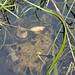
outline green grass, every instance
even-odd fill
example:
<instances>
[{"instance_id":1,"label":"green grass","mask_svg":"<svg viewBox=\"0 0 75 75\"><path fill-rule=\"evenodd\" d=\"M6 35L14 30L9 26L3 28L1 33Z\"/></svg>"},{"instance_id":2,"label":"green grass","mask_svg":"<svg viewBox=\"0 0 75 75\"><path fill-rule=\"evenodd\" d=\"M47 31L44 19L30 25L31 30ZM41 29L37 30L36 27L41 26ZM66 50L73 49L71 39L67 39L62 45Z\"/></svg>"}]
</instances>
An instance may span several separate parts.
<instances>
[{"instance_id":1,"label":"green grass","mask_svg":"<svg viewBox=\"0 0 75 75\"><path fill-rule=\"evenodd\" d=\"M0 10L4 11L5 10L13 15L17 18L20 18L10 10L9 9L9 8L14 6L15 7L14 3L13 5L9 4L11 3L7 1L9 0L6 0L2 3L0 3Z\"/></svg>"}]
</instances>

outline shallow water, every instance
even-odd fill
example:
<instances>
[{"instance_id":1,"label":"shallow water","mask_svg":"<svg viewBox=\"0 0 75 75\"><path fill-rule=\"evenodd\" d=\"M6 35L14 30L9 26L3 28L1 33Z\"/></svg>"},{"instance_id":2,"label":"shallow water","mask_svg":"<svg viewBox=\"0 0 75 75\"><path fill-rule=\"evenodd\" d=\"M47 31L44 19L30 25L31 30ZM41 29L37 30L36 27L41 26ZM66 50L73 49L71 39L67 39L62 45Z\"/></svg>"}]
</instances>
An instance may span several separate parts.
<instances>
[{"instance_id":1,"label":"shallow water","mask_svg":"<svg viewBox=\"0 0 75 75\"><path fill-rule=\"evenodd\" d=\"M5 33L3 32L6 31L6 39L5 44L2 48L0 52L0 75L46 75L46 68L45 59L46 57L42 55L48 54L46 53L48 52L53 41L55 37L54 34L56 35L55 32L57 32L60 27L60 24L58 27L58 21L53 17L43 12L37 11L39 15L40 19L41 17L41 22L37 20L37 18L33 15L31 14L35 12L34 11L30 11L32 12L26 13L28 14L21 19L17 20L15 19L17 18L15 18L9 14L9 18L12 20L10 21L12 26L6 26L7 30L4 29L4 28L0 30L0 46L2 45L3 41L4 37L3 39ZM65 74L67 70L67 66L68 67L71 61L73 61L73 59L71 57L71 53L69 53L64 59L63 56L71 49L67 48L66 48L64 53L61 59L59 60L58 65L58 69L59 75L65 75ZM44 31L38 34L35 33L31 31L28 31L27 36L24 38L20 38L22 37L17 36L17 32L18 26L28 29L29 29L36 26L44 26L47 28ZM58 47L60 47L61 42L62 38L61 39L62 34L61 33L58 39L60 39L57 42ZM50 58L47 58L46 63L47 61L49 65L52 61L53 57L52 54ZM58 7L60 7L61 10L62 7L61 3ZM55 54L58 50L59 49L55 49ZM40 57L39 58L38 54L41 53ZM54 10L56 9L53 9L54 7L52 9ZM67 13L66 11L65 15ZM60 0L55 0L58 1ZM61 4L61 7L60 6Z\"/></svg>"}]
</instances>

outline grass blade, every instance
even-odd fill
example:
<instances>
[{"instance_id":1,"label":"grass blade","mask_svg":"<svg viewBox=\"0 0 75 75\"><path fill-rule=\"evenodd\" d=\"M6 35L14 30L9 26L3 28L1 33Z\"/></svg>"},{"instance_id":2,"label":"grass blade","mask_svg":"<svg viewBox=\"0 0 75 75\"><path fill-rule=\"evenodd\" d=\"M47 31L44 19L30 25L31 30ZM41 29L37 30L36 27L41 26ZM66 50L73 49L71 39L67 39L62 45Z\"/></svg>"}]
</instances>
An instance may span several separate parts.
<instances>
[{"instance_id":1,"label":"grass blade","mask_svg":"<svg viewBox=\"0 0 75 75\"><path fill-rule=\"evenodd\" d=\"M54 68L54 66L55 66L62 55L64 51L66 44L67 40L66 37L66 33L65 31L63 41L60 49L59 50L59 51L55 57L53 62L52 63L52 64L47 67L47 75L51 75L50 74ZM66 32L66 27L65 30Z\"/></svg>"}]
</instances>

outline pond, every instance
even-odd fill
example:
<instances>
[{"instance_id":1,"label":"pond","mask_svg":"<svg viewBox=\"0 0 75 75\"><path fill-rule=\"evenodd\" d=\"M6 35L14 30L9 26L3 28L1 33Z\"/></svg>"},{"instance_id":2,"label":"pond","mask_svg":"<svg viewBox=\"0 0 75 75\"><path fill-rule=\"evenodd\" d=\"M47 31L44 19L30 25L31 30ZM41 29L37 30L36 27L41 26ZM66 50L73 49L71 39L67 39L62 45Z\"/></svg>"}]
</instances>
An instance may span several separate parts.
<instances>
[{"instance_id":1,"label":"pond","mask_svg":"<svg viewBox=\"0 0 75 75\"><path fill-rule=\"evenodd\" d=\"M51 64L54 60L54 59L57 55L61 47L61 46L63 39L63 29L61 29L61 30L58 37L57 36L59 29L60 31L61 25L61 24L59 20L53 16L48 13L45 12L37 8L31 7L31 5L20 0L6 0L7 4L4 5L6 5L4 9L0 11L0 75L46 75L47 66ZM69 26L73 28L75 24L75 22L73 19L75 18L73 15L75 9L75 3L70 11L71 11L68 16L67 18L66 18L66 14L69 12L68 9L69 8L72 6L73 2L73 0L71 1L67 1L68 5L68 7L64 7L65 5L65 0L53 0L59 9L60 11L60 13L58 12L57 11L56 7L51 0L48 4L48 6L45 0L27 0L29 1L36 4L42 6L40 7L51 9L59 14L61 13L65 19L65 21L68 25L69 24L72 22L73 22L71 26ZM55 75L56 72L58 73L56 75L74 75L75 72L73 60L74 60L73 57L72 53L71 53L69 44L67 41L66 47L61 57L56 64L56 69L58 70L52 69L55 70L51 72L51 75ZM7 7L7 5L12 5L14 2L15 6L16 7L10 7L12 6ZM68 71L70 63L72 67L68 73ZM56 37L57 37L57 39L53 47L52 46L54 42ZM74 47L75 43L73 40L72 40L71 41ZM70 39L73 39L70 36L70 32L69 35ZM18 15L21 18L17 19ZM72 29L71 29L72 32L75 32ZM5 9L6 8L8 9ZM74 33L73 34L75 35Z\"/></svg>"}]
</instances>

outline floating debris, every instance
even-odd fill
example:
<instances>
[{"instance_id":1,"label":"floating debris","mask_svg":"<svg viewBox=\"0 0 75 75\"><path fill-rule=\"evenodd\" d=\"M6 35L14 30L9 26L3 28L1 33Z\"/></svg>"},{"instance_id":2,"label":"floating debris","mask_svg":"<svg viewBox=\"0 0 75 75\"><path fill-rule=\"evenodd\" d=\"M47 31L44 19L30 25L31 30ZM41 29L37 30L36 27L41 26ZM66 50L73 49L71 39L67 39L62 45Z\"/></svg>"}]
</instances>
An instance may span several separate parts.
<instances>
[{"instance_id":1,"label":"floating debris","mask_svg":"<svg viewBox=\"0 0 75 75\"><path fill-rule=\"evenodd\" d=\"M32 27L30 30L33 32L38 33L42 32L45 28L44 26L34 26L36 27Z\"/></svg>"},{"instance_id":2,"label":"floating debris","mask_svg":"<svg viewBox=\"0 0 75 75\"><path fill-rule=\"evenodd\" d=\"M28 34L27 30L24 30L26 29L19 26L17 29L17 34L16 32L17 37L21 38L22 39L26 38Z\"/></svg>"}]
</instances>

